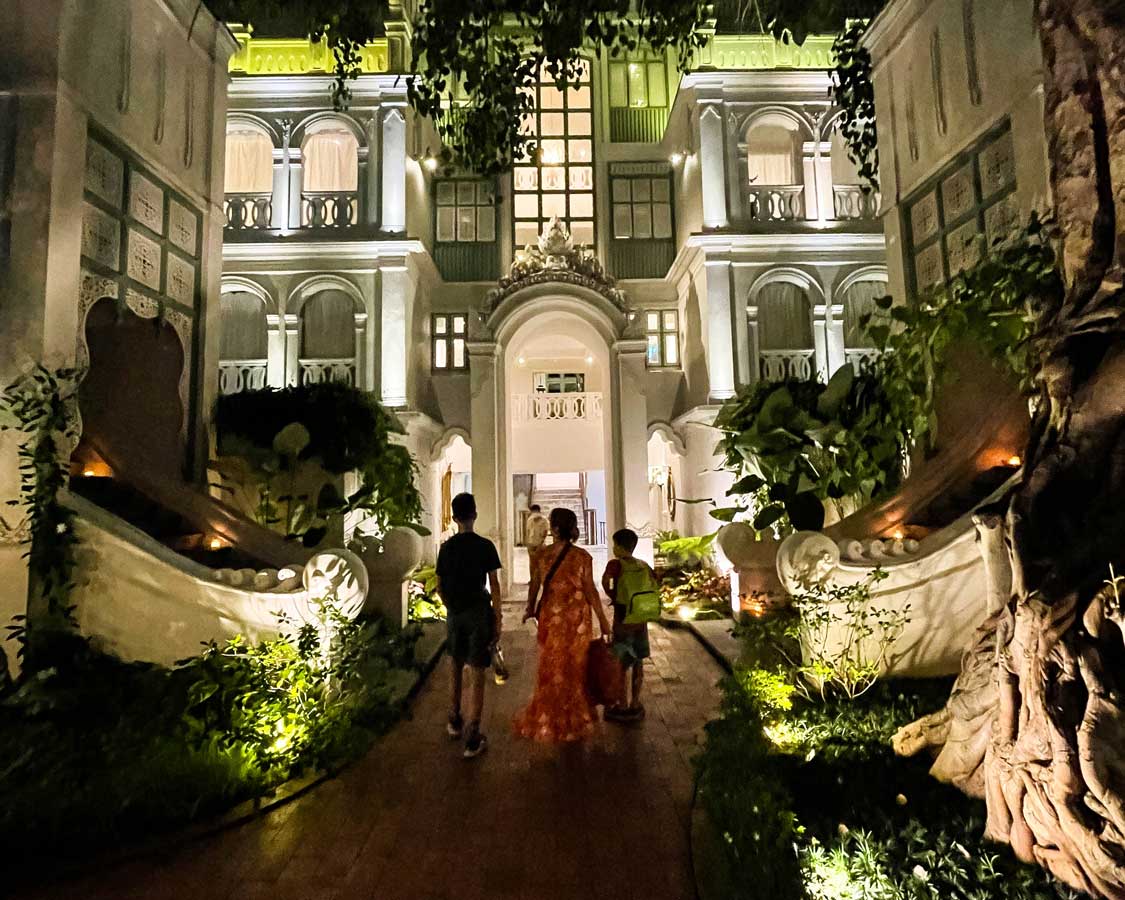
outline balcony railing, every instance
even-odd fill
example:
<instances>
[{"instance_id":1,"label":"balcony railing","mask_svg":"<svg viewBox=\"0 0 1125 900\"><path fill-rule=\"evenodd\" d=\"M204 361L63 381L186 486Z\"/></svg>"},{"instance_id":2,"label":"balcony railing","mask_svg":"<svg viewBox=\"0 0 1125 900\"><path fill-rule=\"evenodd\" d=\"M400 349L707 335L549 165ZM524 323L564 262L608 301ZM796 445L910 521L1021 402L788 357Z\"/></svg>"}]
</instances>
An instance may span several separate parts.
<instances>
[{"instance_id":1,"label":"balcony railing","mask_svg":"<svg viewBox=\"0 0 1125 900\"><path fill-rule=\"evenodd\" d=\"M266 359L244 359L242 360L222 360L219 364L219 388L222 395L234 394L249 390L260 390L266 387L267 363Z\"/></svg>"},{"instance_id":2,"label":"balcony railing","mask_svg":"<svg viewBox=\"0 0 1125 900\"><path fill-rule=\"evenodd\" d=\"M602 392L573 392L571 393L549 393L517 394L513 395L513 418L515 422L570 420L589 421L602 420Z\"/></svg>"},{"instance_id":3,"label":"balcony railing","mask_svg":"<svg viewBox=\"0 0 1125 900\"><path fill-rule=\"evenodd\" d=\"M318 359L301 358L299 362L300 380L301 385L315 384L329 382L337 382L355 386L356 381L356 366L354 358Z\"/></svg>"},{"instance_id":4,"label":"balcony railing","mask_svg":"<svg viewBox=\"0 0 1125 900\"><path fill-rule=\"evenodd\" d=\"M845 356L846 362L852 366L856 374L860 374L863 369L873 364L880 354L878 350L871 348L859 348L855 349L845 349Z\"/></svg>"},{"instance_id":5,"label":"balcony railing","mask_svg":"<svg viewBox=\"0 0 1125 900\"><path fill-rule=\"evenodd\" d=\"M748 189L747 206L749 218L757 222L796 221L805 220L804 185L750 185Z\"/></svg>"},{"instance_id":6,"label":"balcony railing","mask_svg":"<svg viewBox=\"0 0 1125 900\"><path fill-rule=\"evenodd\" d=\"M224 199L224 210L226 217L226 227L235 230L261 230L270 228L272 221L272 195L268 193L227 193Z\"/></svg>"},{"instance_id":7,"label":"balcony railing","mask_svg":"<svg viewBox=\"0 0 1125 900\"><path fill-rule=\"evenodd\" d=\"M760 377L766 381L781 381L789 379L807 380L813 377L815 366L815 350L810 348L794 350L763 350L759 351L760 361Z\"/></svg>"},{"instance_id":8,"label":"balcony railing","mask_svg":"<svg viewBox=\"0 0 1125 900\"><path fill-rule=\"evenodd\" d=\"M840 220L850 220L873 219L877 214L880 204L880 195L873 191L864 191L860 185L834 185L833 190L835 219Z\"/></svg>"},{"instance_id":9,"label":"balcony railing","mask_svg":"<svg viewBox=\"0 0 1125 900\"><path fill-rule=\"evenodd\" d=\"M303 227L316 228L342 228L358 224L358 191L348 192L301 192L301 222Z\"/></svg>"}]
</instances>

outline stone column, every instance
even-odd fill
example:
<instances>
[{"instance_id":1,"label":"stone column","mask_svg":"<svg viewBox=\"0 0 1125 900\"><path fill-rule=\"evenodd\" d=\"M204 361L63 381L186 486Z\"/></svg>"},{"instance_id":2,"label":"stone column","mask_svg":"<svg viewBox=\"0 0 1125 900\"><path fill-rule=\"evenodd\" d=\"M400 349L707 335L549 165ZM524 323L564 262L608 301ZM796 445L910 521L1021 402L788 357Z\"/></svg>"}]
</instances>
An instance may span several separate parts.
<instances>
[{"instance_id":1,"label":"stone column","mask_svg":"<svg viewBox=\"0 0 1125 900\"><path fill-rule=\"evenodd\" d=\"M705 228L724 228L729 224L726 200L726 181L724 144L723 109L721 101L710 101L701 106L699 117L699 149L702 185L703 224Z\"/></svg>"},{"instance_id":2,"label":"stone column","mask_svg":"<svg viewBox=\"0 0 1125 900\"><path fill-rule=\"evenodd\" d=\"M266 386L278 388L285 386L285 371L286 367L285 352L285 342L283 328L283 316L271 313L267 317L267 331L268 335L267 346Z\"/></svg>"},{"instance_id":3,"label":"stone column","mask_svg":"<svg viewBox=\"0 0 1125 900\"><path fill-rule=\"evenodd\" d=\"M828 378L846 363L844 335L844 308L842 304L831 303L827 307L827 313L825 325L827 372Z\"/></svg>"},{"instance_id":4,"label":"stone column","mask_svg":"<svg viewBox=\"0 0 1125 900\"><path fill-rule=\"evenodd\" d=\"M615 473L614 485L617 498L614 523L611 530L622 527L632 528L641 538L637 554L651 563L653 530L648 480L648 418L646 398L645 340L625 339L614 343L613 408L616 423L612 456Z\"/></svg>"},{"instance_id":5,"label":"stone column","mask_svg":"<svg viewBox=\"0 0 1125 900\"><path fill-rule=\"evenodd\" d=\"M362 224L369 225L376 225L379 220L380 201L379 182L380 177L379 130L380 123L378 110L365 122L365 130L367 146L367 155L365 176L366 182L365 204L361 220Z\"/></svg>"},{"instance_id":6,"label":"stone column","mask_svg":"<svg viewBox=\"0 0 1125 900\"><path fill-rule=\"evenodd\" d=\"M499 380L500 350L494 341L475 341L468 344L470 371L470 440L472 452L472 490L477 503L478 512L477 531L497 543L502 559L506 560L502 538L500 497L503 479L502 457L500 451L504 424L499 417Z\"/></svg>"},{"instance_id":7,"label":"stone column","mask_svg":"<svg viewBox=\"0 0 1125 900\"><path fill-rule=\"evenodd\" d=\"M735 358L732 327L731 268L729 260L706 260L706 286L707 358L709 382L709 395L712 400L721 401L733 396L736 391Z\"/></svg>"},{"instance_id":8,"label":"stone column","mask_svg":"<svg viewBox=\"0 0 1125 900\"><path fill-rule=\"evenodd\" d=\"M748 357L748 365L745 382L747 384L755 384L761 377L761 365L759 327L759 308L756 304L747 307L746 318Z\"/></svg>"},{"instance_id":9,"label":"stone column","mask_svg":"<svg viewBox=\"0 0 1125 900\"><path fill-rule=\"evenodd\" d=\"M815 352L813 366L815 372L821 380L826 380L829 373L829 364L826 329L826 304L818 304L813 306L812 311L813 320L812 327Z\"/></svg>"},{"instance_id":10,"label":"stone column","mask_svg":"<svg viewBox=\"0 0 1125 900\"><path fill-rule=\"evenodd\" d=\"M409 402L408 377L408 365L413 317L414 284L404 260L397 264L380 266L381 294L381 398L384 405L390 407L405 407Z\"/></svg>"},{"instance_id":11,"label":"stone column","mask_svg":"<svg viewBox=\"0 0 1125 900\"><path fill-rule=\"evenodd\" d=\"M405 106L396 104L384 107L382 118L382 149L381 156L382 178L381 215L380 230L390 233L404 233L406 222L406 129Z\"/></svg>"},{"instance_id":12,"label":"stone column","mask_svg":"<svg viewBox=\"0 0 1125 900\"><path fill-rule=\"evenodd\" d=\"M283 231L293 226L290 212L292 185L292 168L290 156L290 146L293 120L286 118L278 120L282 140L280 164L274 167L273 193L271 227ZM297 189L299 197L300 186L298 183Z\"/></svg>"},{"instance_id":13,"label":"stone column","mask_svg":"<svg viewBox=\"0 0 1125 900\"><path fill-rule=\"evenodd\" d=\"M284 354L285 362L284 385L289 386L296 386L300 380L299 348L300 343L299 326L299 319L297 315L288 313L284 316L285 332Z\"/></svg>"}]
</instances>

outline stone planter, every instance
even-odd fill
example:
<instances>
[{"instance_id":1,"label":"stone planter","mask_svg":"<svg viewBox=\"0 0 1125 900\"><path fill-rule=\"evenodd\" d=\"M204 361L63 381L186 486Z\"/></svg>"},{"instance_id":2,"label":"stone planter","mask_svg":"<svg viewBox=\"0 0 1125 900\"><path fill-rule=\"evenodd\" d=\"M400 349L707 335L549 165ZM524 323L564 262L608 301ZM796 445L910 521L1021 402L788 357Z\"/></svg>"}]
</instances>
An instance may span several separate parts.
<instances>
[{"instance_id":1,"label":"stone planter","mask_svg":"<svg viewBox=\"0 0 1125 900\"><path fill-rule=\"evenodd\" d=\"M360 550L359 555L366 565L370 580L370 589L363 610L365 614L380 614L401 628L408 622L408 590L406 579L421 561L424 548L423 538L412 529L400 526L390 529L380 546L372 541Z\"/></svg>"},{"instance_id":2,"label":"stone planter","mask_svg":"<svg viewBox=\"0 0 1125 900\"><path fill-rule=\"evenodd\" d=\"M779 542L771 539L759 540L753 528L748 523L736 522L724 526L719 532L717 541L723 553L732 565L738 578L737 589L743 610L753 612L760 609L762 603L771 604L781 602L786 594L777 574L776 561Z\"/></svg>"}]
</instances>

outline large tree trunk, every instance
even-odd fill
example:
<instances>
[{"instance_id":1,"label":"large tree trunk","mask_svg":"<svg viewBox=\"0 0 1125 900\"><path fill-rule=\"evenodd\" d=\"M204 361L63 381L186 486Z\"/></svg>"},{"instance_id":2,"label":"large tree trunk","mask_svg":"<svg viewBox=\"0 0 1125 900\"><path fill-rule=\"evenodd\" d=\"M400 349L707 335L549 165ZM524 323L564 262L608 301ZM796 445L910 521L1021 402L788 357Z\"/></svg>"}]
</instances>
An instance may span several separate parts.
<instances>
[{"instance_id":1,"label":"large tree trunk","mask_svg":"<svg viewBox=\"0 0 1125 900\"><path fill-rule=\"evenodd\" d=\"M987 800L987 836L1010 844L1021 860L1042 864L1066 883L1096 895L1125 900L1125 612L1110 570L1125 576L1125 298L1122 291L1125 212L1125 0L1039 0L1038 16L1045 61L1046 123L1066 285L1062 298L1038 298L1042 325L1037 408L1025 457L1025 479L1011 496L1004 526L1012 568L1011 599L980 630L946 709L903 730L895 739L899 752L939 749L933 774Z\"/></svg>"}]
</instances>

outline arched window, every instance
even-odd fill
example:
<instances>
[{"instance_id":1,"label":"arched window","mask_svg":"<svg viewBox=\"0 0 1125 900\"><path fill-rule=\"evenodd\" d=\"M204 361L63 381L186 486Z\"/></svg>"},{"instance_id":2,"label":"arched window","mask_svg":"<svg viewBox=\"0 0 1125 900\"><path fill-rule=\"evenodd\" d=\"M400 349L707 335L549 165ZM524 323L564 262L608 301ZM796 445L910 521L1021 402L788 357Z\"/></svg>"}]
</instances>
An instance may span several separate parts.
<instances>
[{"instance_id":1,"label":"arched window","mask_svg":"<svg viewBox=\"0 0 1125 900\"><path fill-rule=\"evenodd\" d=\"M355 135L343 125L327 123L306 136L301 148L303 172L302 191L302 224L307 227L337 227L356 224L358 207L359 145Z\"/></svg>"},{"instance_id":2,"label":"arched window","mask_svg":"<svg viewBox=\"0 0 1125 900\"><path fill-rule=\"evenodd\" d=\"M745 156L748 211L751 219L761 221L803 219L806 214L804 174L802 148L804 137L799 123L781 114L769 113L755 120L745 133Z\"/></svg>"},{"instance_id":3,"label":"arched window","mask_svg":"<svg viewBox=\"0 0 1125 900\"><path fill-rule=\"evenodd\" d=\"M235 229L264 229L270 227L272 214L273 166L273 142L263 130L239 123L231 123L226 134L226 143L224 181L227 227Z\"/></svg>"},{"instance_id":4,"label":"arched window","mask_svg":"<svg viewBox=\"0 0 1125 900\"><path fill-rule=\"evenodd\" d=\"M811 306L805 289L793 283L780 281L767 284L758 295L758 330L761 377L767 381L813 378L815 353L812 327Z\"/></svg>"},{"instance_id":5,"label":"arched window","mask_svg":"<svg viewBox=\"0 0 1125 900\"><path fill-rule=\"evenodd\" d=\"M357 327L355 303L350 295L341 290L321 290L310 296L301 308L300 321L300 383L305 384L331 380L356 384L356 361Z\"/></svg>"},{"instance_id":6,"label":"arched window","mask_svg":"<svg viewBox=\"0 0 1125 900\"><path fill-rule=\"evenodd\" d=\"M845 354L847 361L859 372L866 362L874 359L878 354L875 345L866 328L861 325L862 319L869 314L875 319L887 315L874 304L876 299L888 294L887 283L882 280L869 279L855 282L844 291L842 296L844 316L843 322Z\"/></svg>"},{"instance_id":7,"label":"arched window","mask_svg":"<svg viewBox=\"0 0 1125 900\"><path fill-rule=\"evenodd\" d=\"M266 309L260 297L248 292L230 292L221 294L220 347L220 391L225 395L247 390L259 390L266 386L268 343Z\"/></svg>"}]
</instances>

